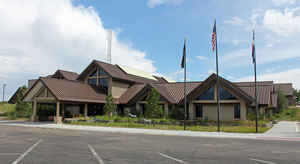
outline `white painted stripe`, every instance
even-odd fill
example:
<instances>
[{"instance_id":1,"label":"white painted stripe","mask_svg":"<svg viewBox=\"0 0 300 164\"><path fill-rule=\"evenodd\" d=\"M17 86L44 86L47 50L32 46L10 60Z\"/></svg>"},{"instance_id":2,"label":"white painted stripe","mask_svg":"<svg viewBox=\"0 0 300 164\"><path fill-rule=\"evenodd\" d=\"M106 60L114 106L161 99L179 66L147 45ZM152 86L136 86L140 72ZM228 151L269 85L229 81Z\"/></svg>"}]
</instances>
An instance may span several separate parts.
<instances>
[{"instance_id":1,"label":"white painted stripe","mask_svg":"<svg viewBox=\"0 0 300 164\"><path fill-rule=\"evenodd\" d=\"M0 157L2 155L6 156L4 155L20 155L22 153L0 153Z\"/></svg>"},{"instance_id":2,"label":"white painted stripe","mask_svg":"<svg viewBox=\"0 0 300 164\"><path fill-rule=\"evenodd\" d=\"M89 148L92 153L99 163L100 164L104 164L104 162L101 158L96 152L92 146L90 145L88 145Z\"/></svg>"},{"instance_id":3,"label":"white painted stripe","mask_svg":"<svg viewBox=\"0 0 300 164\"><path fill-rule=\"evenodd\" d=\"M184 164L188 164L188 163L181 160L167 155L159 152L160 155L164 157L178 162Z\"/></svg>"},{"instance_id":4,"label":"white painted stripe","mask_svg":"<svg viewBox=\"0 0 300 164\"><path fill-rule=\"evenodd\" d=\"M28 149L27 150L27 151L22 154L20 155L22 156L18 156L20 157L16 159L12 164L17 164L27 155L40 143L42 142L42 139L41 139L33 145Z\"/></svg>"},{"instance_id":5,"label":"white painted stripe","mask_svg":"<svg viewBox=\"0 0 300 164\"><path fill-rule=\"evenodd\" d=\"M267 164L276 164L276 163L268 161L257 159L252 158L248 159L250 160L262 163Z\"/></svg>"}]
</instances>

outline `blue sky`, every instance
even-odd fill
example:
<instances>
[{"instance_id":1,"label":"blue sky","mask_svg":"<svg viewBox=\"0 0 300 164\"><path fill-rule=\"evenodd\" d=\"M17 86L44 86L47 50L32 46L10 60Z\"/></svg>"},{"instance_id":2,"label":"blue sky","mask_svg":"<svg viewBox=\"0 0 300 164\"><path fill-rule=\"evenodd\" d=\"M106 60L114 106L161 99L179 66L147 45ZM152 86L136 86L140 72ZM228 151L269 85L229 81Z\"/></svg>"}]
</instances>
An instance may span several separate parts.
<instances>
[{"instance_id":1,"label":"blue sky","mask_svg":"<svg viewBox=\"0 0 300 164\"><path fill-rule=\"evenodd\" d=\"M133 0L127 1L113 0L107 1L85 0L57 0L49 1L31 0L21 1L14 0L10 1L1 1L0 6L4 6L4 10L0 11L0 23L5 26L0 27L0 85L7 82L7 99L21 84L26 84L26 80L53 73L57 69L64 69L80 73L93 59L105 60L105 43L106 31L110 28L113 32L112 63L126 65L171 78L177 81L181 81L183 76L180 66L184 37L187 37L188 57L188 80L202 81L215 71L215 56L211 50L211 36L214 18L217 19L219 58L220 74L227 79L234 81L244 81L253 80L253 66L251 62L251 55L252 29L256 29L256 43L259 80L272 80L276 82L292 82L295 88L300 89L300 49L298 45L300 28L300 15L299 0L253 0L249 1L237 0L213 0L209 1L189 0Z\"/></svg>"}]
</instances>

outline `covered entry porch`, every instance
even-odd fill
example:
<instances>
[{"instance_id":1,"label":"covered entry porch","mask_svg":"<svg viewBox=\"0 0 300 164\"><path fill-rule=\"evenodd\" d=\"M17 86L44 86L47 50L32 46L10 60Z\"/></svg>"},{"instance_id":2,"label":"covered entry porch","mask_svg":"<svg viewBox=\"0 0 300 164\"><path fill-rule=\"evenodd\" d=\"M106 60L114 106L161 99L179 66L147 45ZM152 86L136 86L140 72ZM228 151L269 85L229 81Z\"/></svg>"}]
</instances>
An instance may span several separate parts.
<instances>
[{"instance_id":1,"label":"covered entry porch","mask_svg":"<svg viewBox=\"0 0 300 164\"><path fill-rule=\"evenodd\" d=\"M35 122L40 121L53 121L58 124L63 123L64 120L68 118L77 118L81 117L88 118L89 116L102 115L103 113L103 108L104 104L99 104L77 103L72 102L54 101L56 100L50 101L46 101L42 100L38 99L40 100L36 100L33 103L33 112L31 117L31 121Z\"/></svg>"},{"instance_id":2,"label":"covered entry porch","mask_svg":"<svg viewBox=\"0 0 300 164\"><path fill-rule=\"evenodd\" d=\"M106 95L94 88L89 85L73 81L62 80L51 78L40 78L29 90L23 97L23 101L32 103L33 110L31 118L32 121L41 121L40 116L43 111L42 107L48 104L51 108L48 117L51 119L48 119L56 122L57 123L63 123L64 118L83 117L87 118L88 116L95 115L102 115L105 102ZM47 120L47 114L45 119Z\"/></svg>"}]
</instances>

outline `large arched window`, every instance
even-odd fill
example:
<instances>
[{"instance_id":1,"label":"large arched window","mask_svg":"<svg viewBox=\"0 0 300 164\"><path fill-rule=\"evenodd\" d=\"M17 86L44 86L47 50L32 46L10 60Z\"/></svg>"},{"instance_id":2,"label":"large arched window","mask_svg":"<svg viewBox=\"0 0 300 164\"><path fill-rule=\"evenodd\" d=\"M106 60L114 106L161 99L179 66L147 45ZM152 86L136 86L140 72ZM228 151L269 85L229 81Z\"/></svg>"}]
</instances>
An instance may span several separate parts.
<instances>
[{"instance_id":1,"label":"large arched window","mask_svg":"<svg viewBox=\"0 0 300 164\"><path fill-rule=\"evenodd\" d=\"M100 88L105 90L106 92L108 91L109 81L109 76L102 68L98 68L91 73L88 78L88 84L93 85L100 87Z\"/></svg>"}]
</instances>

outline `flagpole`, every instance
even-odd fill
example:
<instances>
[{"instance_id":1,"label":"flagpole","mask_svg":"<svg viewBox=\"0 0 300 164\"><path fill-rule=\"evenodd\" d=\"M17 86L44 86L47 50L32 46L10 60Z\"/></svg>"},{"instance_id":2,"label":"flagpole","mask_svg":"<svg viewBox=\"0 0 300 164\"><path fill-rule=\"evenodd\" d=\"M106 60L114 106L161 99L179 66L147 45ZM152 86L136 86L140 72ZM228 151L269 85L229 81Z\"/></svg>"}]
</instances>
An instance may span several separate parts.
<instances>
[{"instance_id":1,"label":"flagpole","mask_svg":"<svg viewBox=\"0 0 300 164\"><path fill-rule=\"evenodd\" d=\"M220 108L219 93L219 75L218 60L218 53L217 38L217 34L216 37L216 65L217 81L217 88L216 86L217 92L217 120L218 128L218 132L220 132ZM215 22L216 24L216 19Z\"/></svg>"},{"instance_id":2,"label":"flagpole","mask_svg":"<svg viewBox=\"0 0 300 164\"><path fill-rule=\"evenodd\" d=\"M254 47L254 52L253 52L255 56L254 57L255 61L254 59L254 66L255 82L255 101L256 117L256 121L255 119L256 127L256 133L258 133L258 103L257 96L258 98L257 83L257 78L256 63L256 52ZM255 39L255 33L253 29L253 43ZM255 46L254 44L253 46Z\"/></svg>"},{"instance_id":3,"label":"flagpole","mask_svg":"<svg viewBox=\"0 0 300 164\"><path fill-rule=\"evenodd\" d=\"M186 125L187 111L186 106L187 108L186 101L186 57L185 55L184 66L184 130L186 130ZM184 44L186 45L186 37L184 41L185 43Z\"/></svg>"}]
</instances>

